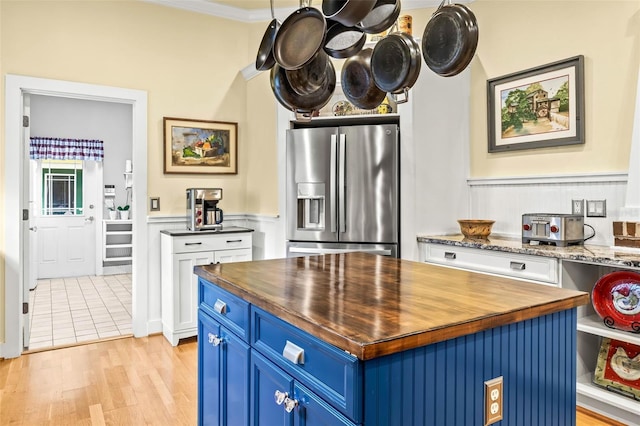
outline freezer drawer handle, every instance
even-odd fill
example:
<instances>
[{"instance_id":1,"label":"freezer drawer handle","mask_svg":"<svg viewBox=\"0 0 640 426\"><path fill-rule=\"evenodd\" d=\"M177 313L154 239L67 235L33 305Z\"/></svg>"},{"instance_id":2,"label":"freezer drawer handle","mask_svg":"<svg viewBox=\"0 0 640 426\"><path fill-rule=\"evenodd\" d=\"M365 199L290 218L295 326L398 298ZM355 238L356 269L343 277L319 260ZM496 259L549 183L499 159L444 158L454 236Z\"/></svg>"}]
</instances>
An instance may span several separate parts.
<instances>
[{"instance_id":1,"label":"freezer drawer handle","mask_svg":"<svg viewBox=\"0 0 640 426\"><path fill-rule=\"evenodd\" d=\"M226 314L227 310L227 304L221 300L219 299L218 298L214 305L214 310L220 314Z\"/></svg>"},{"instance_id":2,"label":"freezer drawer handle","mask_svg":"<svg viewBox=\"0 0 640 426\"><path fill-rule=\"evenodd\" d=\"M454 252L445 252L444 255L445 258L448 259L455 260L456 258L456 253Z\"/></svg>"},{"instance_id":3,"label":"freezer drawer handle","mask_svg":"<svg viewBox=\"0 0 640 426\"><path fill-rule=\"evenodd\" d=\"M525 270L526 268L526 264L522 262L518 262L512 261L510 263L510 268L514 270Z\"/></svg>"},{"instance_id":4,"label":"freezer drawer handle","mask_svg":"<svg viewBox=\"0 0 640 426\"><path fill-rule=\"evenodd\" d=\"M289 250L290 253L296 253L319 254L328 254L347 253L360 252L364 253L377 254L387 256L391 256L392 252L390 249L365 249L361 250L355 249L338 249L316 248L300 248L290 247Z\"/></svg>"},{"instance_id":5,"label":"freezer drawer handle","mask_svg":"<svg viewBox=\"0 0 640 426\"><path fill-rule=\"evenodd\" d=\"M290 361L295 364L302 365L304 364L304 349L287 340L282 354L284 358L288 359Z\"/></svg>"}]
</instances>

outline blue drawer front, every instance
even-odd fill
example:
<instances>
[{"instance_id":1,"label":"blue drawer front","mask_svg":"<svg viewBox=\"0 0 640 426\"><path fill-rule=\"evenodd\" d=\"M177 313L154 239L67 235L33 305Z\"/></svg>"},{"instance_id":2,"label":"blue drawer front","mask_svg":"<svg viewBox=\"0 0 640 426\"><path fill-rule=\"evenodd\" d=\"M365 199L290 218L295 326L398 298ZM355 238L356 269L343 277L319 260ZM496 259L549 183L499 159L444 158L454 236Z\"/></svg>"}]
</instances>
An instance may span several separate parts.
<instances>
[{"instance_id":1,"label":"blue drawer front","mask_svg":"<svg viewBox=\"0 0 640 426\"><path fill-rule=\"evenodd\" d=\"M209 314L215 319L242 338L245 342L249 342L249 303L203 279L199 277L199 307ZM224 312L220 313L216 308L216 303L223 303L225 307Z\"/></svg>"},{"instance_id":2,"label":"blue drawer front","mask_svg":"<svg viewBox=\"0 0 640 426\"><path fill-rule=\"evenodd\" d=\"M307 333L296 328L256 307L252 306L252 329L251 333L254 347L301 383L307 386L341 412L357 423L361 422L362 414L362 371L360 362L356 358L333 346L321 341ZM304 350L304 364L295 364L283 356L283 350L288 341Z\"/></svg>"},{"instance_id":3,"label":"blue drawer front","mask_svg":"<svg viewBox=\"0 0 640 426\"><path fill-rule=\"evenodd\" d=\"M575 426L576 378L576 310L572 309L407 351L365 362L364 371L365 401L364 410L365 426L420 426L429 425L482 426L484 417L484 381L500 376L504 376L504 419L494 425L543 426Z\"/></svg>"}]
</instances>

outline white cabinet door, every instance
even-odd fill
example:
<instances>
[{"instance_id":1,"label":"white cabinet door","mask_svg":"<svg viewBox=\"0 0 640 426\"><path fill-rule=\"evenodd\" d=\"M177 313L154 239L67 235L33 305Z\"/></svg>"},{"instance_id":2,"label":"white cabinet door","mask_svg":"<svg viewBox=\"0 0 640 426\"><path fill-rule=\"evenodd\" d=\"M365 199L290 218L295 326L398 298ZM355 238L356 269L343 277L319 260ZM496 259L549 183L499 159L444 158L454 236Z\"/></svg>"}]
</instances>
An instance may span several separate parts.
<instances>
[{"instance_id":1,"label":"white cabinet door","mask_svg":"<svg viewBox=\"0 0 640 426\"><path fill-rule=\"evenodd\" d=\"M226 263L246 261L252 261L252 249L237 249L235 250L219 250L214 252L215 256L215 263Z\"/></svg>"},{"instance_id":2,"label":"white cabinet door","mask_svg":"<svg viewBox=\"0 0 640 426\"><path fill-rule=\"evenodd\" d=\"M174 312L166 317L172 318L172 324L168 324L163 324L163 331L166 325L168 325L172 328L165 335L174 346L177 345L179 339L185 337L192 336L197 333L198 278L193 272L194 266L210 264L214 261L214 256L213 252L199 252L195 253L182 253L173 255L173 302L170 308Z\"/></svg>"}]
</instances>

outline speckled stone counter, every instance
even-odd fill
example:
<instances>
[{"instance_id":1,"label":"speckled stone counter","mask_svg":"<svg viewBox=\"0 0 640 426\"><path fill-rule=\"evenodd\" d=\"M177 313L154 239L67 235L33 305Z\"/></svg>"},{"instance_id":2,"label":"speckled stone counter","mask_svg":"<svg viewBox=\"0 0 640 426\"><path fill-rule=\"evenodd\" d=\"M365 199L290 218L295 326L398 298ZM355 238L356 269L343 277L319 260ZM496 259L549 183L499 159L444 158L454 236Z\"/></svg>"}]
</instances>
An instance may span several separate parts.
<instances>
[{"instance_id":1,"label":"speckled stone counter","mask_svg":"<svg viewBox=\"0 0 640 426\"><path fill-rule=\"evenodd\" d=\"M566 247L558 247L551 245L536 245L522 243L521 239L516 237L492 236L488 239L480 240L468 239L461 235L445 235L435 236L418 234L417 238L418 242L438 244L461 247L466 247L503 252L542 256L575 261L615 266L640 268L640 250L593 245L574 245Z\"/></svg>"}]
</instances>

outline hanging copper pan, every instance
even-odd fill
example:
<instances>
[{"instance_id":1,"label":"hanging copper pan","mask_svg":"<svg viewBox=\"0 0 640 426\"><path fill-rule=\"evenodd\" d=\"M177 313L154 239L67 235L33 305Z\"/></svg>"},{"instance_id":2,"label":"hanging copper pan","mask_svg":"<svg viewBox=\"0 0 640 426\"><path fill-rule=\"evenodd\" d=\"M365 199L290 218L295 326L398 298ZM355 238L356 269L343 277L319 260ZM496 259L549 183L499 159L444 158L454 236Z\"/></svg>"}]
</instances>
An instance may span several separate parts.
<instances>
[{"instance_id":1,"label":"hanging copper pan","mask_svg":"<svg viewBox=\"0 0 640 426\"><path fill-rule=\"evenodd\" d=\"M447 77L456 75L463 71L470 63L475 53L478 42L478 27L476 18L472 11L462 4L451 4L451 0L443 0L439 7L426 25L422 40L422 52L425 62L429 68L439 75Z\"/></svg>"}]
</instances>

